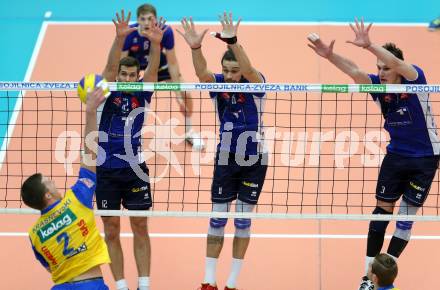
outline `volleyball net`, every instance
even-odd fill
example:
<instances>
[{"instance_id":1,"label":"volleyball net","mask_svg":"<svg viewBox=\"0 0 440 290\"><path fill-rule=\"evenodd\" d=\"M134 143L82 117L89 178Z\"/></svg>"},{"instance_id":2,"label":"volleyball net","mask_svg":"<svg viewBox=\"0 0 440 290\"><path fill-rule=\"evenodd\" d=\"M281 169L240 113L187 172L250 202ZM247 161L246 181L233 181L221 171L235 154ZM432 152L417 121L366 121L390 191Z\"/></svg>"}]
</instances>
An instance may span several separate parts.
<instances>
[{"instance_id":1,"label":"volleyball net","mask_svg":"<svg viewBox=\"0 0 440 290\"><path fill-rule=\"evenodd\" d=\"M150 172L151 191L153 198L152 210L143 212L131 211L96 211L101 215L126 215L196 217L234 217L308 219L406 219L398 216L379 217L370 215L376 204L375 196L376 185L380 164L386 152L389 136L383 128L383 116L380 109L372 100L370 93L405 94L426 92L430 94L431 111L435 120L439 121L440 103L436 98L440 92L440 85L347 85L325 84L284 84L142 83L109 83L111 91L154 91L142 133L143 146L142 153ZM28 176L38 172L52 178L60 191L64 191L75 183L78 174L85 118L85 108L76 95L77 82L0 82L0 213L37 213L25 206L20 198L20 186ZM212 213L211 188L216 150L219 139L219 123L215 107L208 92L267 92L263 116L265 145L268 151L268 169L263 189L254 213ZM182 91L193 100L192 128L202 136L206 147L204 151L194 150L185 140L185 119L180 111L173 91ZM416 217L408 216L412 220L440 220L439 177L438 171L424 206Z\"/></svg>"}]
</instances>

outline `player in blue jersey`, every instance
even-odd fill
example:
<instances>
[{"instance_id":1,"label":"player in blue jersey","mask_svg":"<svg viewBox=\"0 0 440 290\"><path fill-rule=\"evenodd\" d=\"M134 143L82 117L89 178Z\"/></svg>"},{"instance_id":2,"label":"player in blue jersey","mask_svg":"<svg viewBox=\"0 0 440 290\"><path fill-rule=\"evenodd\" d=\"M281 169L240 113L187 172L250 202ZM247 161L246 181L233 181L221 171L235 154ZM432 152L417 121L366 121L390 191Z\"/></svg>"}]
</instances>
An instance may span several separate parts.
<instances>
[{"instance_id":1,"label":"player in blue jersey","mask_svg":"<svg viewBox=\"0 0 440 290\"><path fill-rule=\"evenodd\" d=\"M104 104L98 119L100 133L99 144L98 161L100 165L97 169L98 184L96 191L97 208L105 210L120 210L121 203L127 210L148 210L152 204L150 186L147 167L141 156L141 130L145 119L144 112L151 102L152 92L137 92L120 91L112 92ZM130 14L125 18L123 10L121 16L117 15L117 21L114 20L116 31L116 37L112 46L103 75L108 81L125 82L136 82L139 78L140 69L139 62L133 57L120 57L125 39L135 28L128 26ZM134 237L134 252L139 278L139 290L149 290L150 262L150 243L148 234L146 217L130 217L130 222ZM117 289L128 289L124 276L123 254L120 241L120 217L102 217L104 225L105 237L112 261L111 270L116 282ZM147 33L151 43L149 58L149 62L143 77L143 82L156 82L160 58L160 44L165 28L162 19L159 23L151 22Z\"/></svg>"},{"instance_id":2,"label":"player in blue jersey","mask_svg":"<svg viewBox=\"0 0 440 290\"><path fill-rule=\"evenodd\" d=\"M149 25L152 21L156 21L157 15L156 8L150 4L143 4L137 8L137 23L129 26L137 29L128 35L124 44L123 49L122 57L131 56L137 59L140 63L140 67L142 71L146 69L149 61L148 57L151 44L148 34ZM158 81L173 82L175 83L184 82L180 72L178 61L176 55L173 30L168 25L161 42L161 48L160 65L158 73ZM191 118L193 105L190 93L175 91L180 109L185 117L185 140L192 144L194 149L199 150L204 149L204 143L199 134L192 129L192 125Z\"/></svg>"},{"instance_id":3,"label":"player in blue jersey","mask_svg":"<svg viewBox=\"0 0 440 290\"><path fill-rule=\"evenodd\" d=\"M387 254L382 253L377 255L373 260L369 266L368 277L373 283L375 290L398 290L393 284L397 276L398 272L398 267L396 261L392 257Z\"/></svg>"},{"instance_id":4,"label":"player in blue jersey","mask_svg":"<svg viewBox=\"0 0 440 290\"><path fill-rule=\"evenodd\" d=\"M110 263L110 259L105 242L102 238L96 225L93 209L93 197L96 186L96 140L87 139L86 137L97 131L97 108L105 99L102 89L99 88L87 94L86 109L86 121L84 133L85 142L84 155L81 160L81 166L77 182L62 196L56 187L54 182L40 173L35 174L26 179L21 188L21 196L23 201L27 206L41 211L41 215L29 232L30 239L35 256L51 275L54 283L53 290L83 289L109 290L102 277L101 265Z\"/></svg>"},{"instance_id":5,"label":"player in blue jersey","mask_svg":"<svg viewBox=\"0 0 440 290\"><path fill-rule=\"evenodd\" d=\"M385 121L384 127L390 135L390 142L387 148L387 153L382 162L377 184L376 194L377 204L372 214L392 215L397 200L403 195L399 208L399 215L415 215L426 199L439 163L440 145L431 105L429 99L429 94L423 92L418 94L408 93L397 94L383 93L371 93L373 100L380 108ZM368 74L361 70L351 61L333 52L334 40L327 46L316 33L309 35L310 47L319 55L325 58L359 84L427 84L423 70L417 66L404 62L403 54L401 50L391 43L381 46L371 42L369 36L371 25L365 26L363 20L359 22L356 19L355 25L349 24L355 34L355 40L349 42L374 54L377 58L378 75ZM385 232L389 222L385 221L371 221L369 227L365 268L366 272L370 263L381 250L384 240ZM397 260L410 239L413 222L407 221L397 221L396 229L386 252ZM364 276L360 289L372 289L372 282Z\"/></svg>"},{"instance_id":6,"label":"player in blue jersey","mask_svg":"<svg viewBox=\"0 0 440 290\"><path fill-rule=\"evenodd\" d=\"M264 183L267 167L267 153L263 148L262 119L263 107L266 97L265 93L253 93L227 92L217 93L211 92L210 95L215 104L220 122L220 142L217 149L212 190L213 211L220 212L226 212L230 210L231 202L236 200L236 212L252 212L257 202ZM206 61L202 51L202 42L207 30L200 33L196 31L192 18L188 21L185 17L182 21L184 33L178 31L185 39L192 51L193 62L197 76L201 82L234 83L264 83L264 77L252 65L243 48L237 40L237 30L239 26L240 20L234 25L232 15L224 13L220 20L223 28L221 33L217 33L216 37L226 42L228 48L221 60L222 74L213 74L207 67ZM211 218L208 231L205 276L201 290L217 290L216 275L216 265L224 242L224 228L227 222L227 218ZM250 239L251 219L237 218L233 221L236 228L233 245L233 258L231 270L225 289L235 289L236 283Z\"/></svg>"}]
</instances>

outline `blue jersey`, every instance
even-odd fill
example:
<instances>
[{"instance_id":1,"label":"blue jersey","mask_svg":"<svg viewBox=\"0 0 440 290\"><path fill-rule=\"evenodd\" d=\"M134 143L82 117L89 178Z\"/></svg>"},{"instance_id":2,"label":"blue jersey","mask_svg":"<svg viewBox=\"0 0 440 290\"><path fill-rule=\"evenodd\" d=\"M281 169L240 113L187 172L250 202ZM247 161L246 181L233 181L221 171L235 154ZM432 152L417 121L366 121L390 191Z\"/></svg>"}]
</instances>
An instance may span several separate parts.
<instances>
[{"instance_id":1,"label":"blue jersey","mask_svg":"<svg viewBox=\"0 0 440 290\"><path fill-rule=\"evenodd\" d=\"M135 58L139 61L142 70L145 70L148 64L148 58L150 50L150 40L140 35L137 29L127 36L123 47L123 51L128 51L128 55ZM168 66L165 54L163 53L163 49L170 50L174 48L174 36L171 27L165 26L166 29L163 36L161 43L161 53L160 60L159 71L166 69ZM130 25L130 27L137 27L140 25L138 23Z\"/></svg>"},{"instance_id":2,"label":"blue jersey","mask_svg":"<svg viewBox=\"0 0 440 290\"><path fill-rule=\"evenodd\" d=\"M436 155L440 155L440 147L439 138L437 134L437 129L433 115L428 93L419 93L415 94L405 93L394 94L386 93L371 93L373 99L380 107L385 120L384 129L388 131L390 136L390 142L387 148L388 152L410 157L423 157ZM423 71L419 67L414 66L418 73L417 79L412 81L406 79L402 77L402 84L426 84L427 82ZM373 84L380 84L380 79L378 75L369 75Z\"/></svg>"},{"instance_id":3,"label":"blue jersey","mask_svg":"<svg viewBox=\"0 0 440 290\"><path fill-rule=\"evenodd\" d=\"M100 132L104 132L107 137L106 141L100 134L99 139L99 145L104 150L98 150L98 155L97 164L106 168L125 168L130 166L130 162L138 164L142 162L140 158L141 140L141 130L144 122L145 114L145 107L148 107L151 101L152 92L112 92L105 102L101 110L98 111L98 127ZM136 115L133 121L129 117L129 113L138 108L143 108L142 113ZM134 154L126 154L124 139L131 145ZM126 125L132 122L132 128L131 132L127 132ZM118 155L124 156L129 160L124 160L118 157Z\"/></svg>"},{"instance_id":4,"label":"blue jersey","mask_svg":"<svg viewBox=\"0 0 440 290\"><path fill-rule=\"evenodd\" d=\"M263 153L264 148L263 139L263 124L262 117L266 95L265 93L248 93L234 92L230 93L224 92L210 92L210 95L215 104L220 124L220 142L217 147L217 151L225 151L242 155L254 155ZM225 83L223 74L214 74L216 83ZM240 83L248 83L248 80L242 78Z\"/></svg>"}]
</instances>

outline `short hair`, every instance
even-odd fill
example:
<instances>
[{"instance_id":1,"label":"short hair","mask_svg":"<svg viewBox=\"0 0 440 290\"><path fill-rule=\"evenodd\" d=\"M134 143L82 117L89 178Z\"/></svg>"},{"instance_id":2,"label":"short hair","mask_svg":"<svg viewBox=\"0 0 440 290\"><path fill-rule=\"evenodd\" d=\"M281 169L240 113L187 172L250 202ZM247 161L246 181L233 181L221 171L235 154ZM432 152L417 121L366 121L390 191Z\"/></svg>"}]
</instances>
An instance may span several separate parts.
<instances>
[{"instance_id":1,"label":"short hair","mask_svg":"<svg viewBox=\"0 0 440 290\"><path fill-rule=\"evenodd\" d=\"M391 285L394 281L398 273L398 269L397 264L393 258L387 254L382 254L377 255L374 259L371 266L371 273L376 275L378 279L378 286L383 287Z\"/></svg>"},{"instance_id":2,"label":"short hair","mask_svg":"<svg viewBox=\"0 0 440 290\"><path fill-rule=\"evenodd\" d=\"M28 206L34 209L41 210L45 208L46 204L44 200L44 194L48 191L47 187L43 184L42 179L42 173L36 173L26 179L21 188L21 197L24 203Z\"/></svg>"},{"instance_id":3,"label":"short hair","mask_svg":"<svg viewBox=\"0 0 440 290\"><path fill-rule=\"evenodd\" d=\"M237 61L237 60L232 50L228 48L228 50L224 53L222 59L221 58L221 63L223 66L223 61Z\"/></svg>"},{"instance_id":4,"label":"short hair","mask_svg":"<svg viewBox=\"0 0 440 290\"><path fill-rule=\"evenodd\" d=\"M140 65L139 61L136 58L129 56L122 58L119 63L118 74L120 71L122 66L132 67L136 66L138 73L140 70Z\"/></svg>"},{"instance_id":5,"label":"short hair","mask_svg":"<svg viewBox=\"0 0 440 290\"><path fill-rule=\"evenodd\" d=\"M138 17L143 14L151 13L156 17L157 17L157 13L156 8L152 5L147 3L142 5L137 8L137 17Z\"/></svg>"},{"instance_id":6,"label":"short hair","mask_svg":"<svg viewBox=\"0 0 440 290\"><path fill-rule=\"evenodd\" d=\"M399 48L393 43L390 42L385 44L384 43L383 48L384 48L393 54L393 55L402 60L404 60L404 58L402 50Z\"/></svg>"}]
</instances>

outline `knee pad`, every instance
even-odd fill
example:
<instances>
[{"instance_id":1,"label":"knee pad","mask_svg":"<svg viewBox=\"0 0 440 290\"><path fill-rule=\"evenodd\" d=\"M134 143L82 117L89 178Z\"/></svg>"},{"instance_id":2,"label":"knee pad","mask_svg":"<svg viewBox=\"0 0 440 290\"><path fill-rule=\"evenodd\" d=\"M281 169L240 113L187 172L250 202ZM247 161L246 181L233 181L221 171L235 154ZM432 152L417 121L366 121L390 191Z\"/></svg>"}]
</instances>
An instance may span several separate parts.
<instances>
[{"instance_id":1,"label":"knee pad","mask_svg":"<svg viewBox=\"0 0 440 290\"><path fill-rule=\"evenodd\" d=\"M234 224L237 229L243 229L250 228L251 224L251 219L243 218L235 218L234 220Z\"/></svg>"},{"instance_id":2,"label":"knee pad","mask_svg":"<svg viewBox=\"0 0 440 290\"><path fill-rule=\"evenodd\" d=\"M251 219L247 218L236 218L234 219L235 231L235 237L244 238L249 238L250 236ZM236 212L239 212L248 213L252 212L255 206L255 205L244 202L240 200L237 200L236 205Z\"/></svg>"},{"instance_id":3,"label":"knee pad","mask_svg":"<svg viewBox=\"0 0 440 290\"><path fill-rule=\"evenodd\" d=\"M372 231L380 233L385 233L386 231L386 229L389 223L389 221L371 221L369 226L369 230ZM392 213L393 212L388 212L383 209L379 207L376 207L373 212L373 214L377 214L380 215L380 214L387 215L391 215Z\"/></svg>"},{"instance_id":4,"label":"knee pad","mask_svg":"<svg viewBox=\"0 0 440 290\"><path fill-rule=\"evenodd\" d=\"M412 221L397 221L396 224L396 229L394 235L395 237L408 241L410 240L412 227L414 222ZM416 207L407 203L407 202L403 200L400 205L399 211L398 214L401 215L414 215L418 212L418 207Z\"/></svg>"},{"instance_id":5,"label":"knee pad","mask_svg":"<svg viewBox=\"0 0 440 290\"><path fill-rule=\"evenodd\" d=\"M227 222L227 218L211 218L210 221L210 227L217 228L224 228L226 226Z\"/></svg>"},{"instance_id":6,"label":"knee pad","mask_svg":"<svg viewBox=\"0 0 440 290\"><path fill-rule=\"evenodd\" d=\"M225 218L211 218L210 220L210 224L208 230L208 235L214 236L218 236L223 237L224 235L225 227L227 223L227 219Z\"/></svg>"},{"instance_id":7,"label":"knee pad","mask_svg":"<svg viewBox=\"0 0 440 290\"><path fill-rule=\"evenodd\" d=\"M396 229L393 236L394 236L403 240L408 241L410 240L411 235L411 231L413 223L412 221L398 221L396 224Z\"/></svg>"},{"instance_id":8,"label":"knee pad","mask_svg":"<svg viewBox=\"0 0 440 290\"><path fill-rule=\"evenodd\" d=\"M249 238L250 236L251 219L246 219L236 218L235 220L234 218L235 232L235 237L244 238Z\"/></svg>"}]
</instances>

